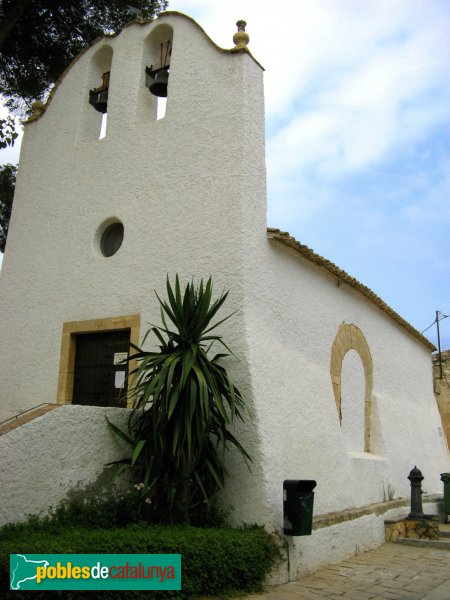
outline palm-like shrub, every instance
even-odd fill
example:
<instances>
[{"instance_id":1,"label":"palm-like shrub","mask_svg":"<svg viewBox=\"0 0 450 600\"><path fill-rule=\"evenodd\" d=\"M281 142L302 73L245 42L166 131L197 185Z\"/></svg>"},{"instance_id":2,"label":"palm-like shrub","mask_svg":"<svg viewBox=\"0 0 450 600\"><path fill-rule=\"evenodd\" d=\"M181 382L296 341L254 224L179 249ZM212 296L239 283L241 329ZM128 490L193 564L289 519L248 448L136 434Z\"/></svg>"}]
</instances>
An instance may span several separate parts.
<instances>
[{"instance_id":1,"label":"palm-like shrub","mask_svg":"<svg viewBox=\"0 0 450 600\"><path fill-rule=\"evenodd\" d=\"M162 326L153 326L146 334L143 345L149 333L157 337L160 351L149 351L133 346L136 353L129 359L137 359L139 365L131 374L134 378L130 391L134 399L134 409L130 416L128 436L114 429L133 446L133 457L122 462L131 467L141 500L147 502L159 516L165 515L172 521L189 521L207 510L216 491L224 486L224 455L227 448L234 446L247 461L250 456L231 432L230 427L236 419L243 420L244 401L240 393L219 361L231 352L220 335L212 332L232 315L210 324L227 298L228 292L213 301L211 277L204 286L203 279L197 287L193 282L187 284L183 294L177 275L173 289L167 277L167 301L160 299ZM210 356L211 346L215 343L227 351Z\"/></svg>"}]
</instances>

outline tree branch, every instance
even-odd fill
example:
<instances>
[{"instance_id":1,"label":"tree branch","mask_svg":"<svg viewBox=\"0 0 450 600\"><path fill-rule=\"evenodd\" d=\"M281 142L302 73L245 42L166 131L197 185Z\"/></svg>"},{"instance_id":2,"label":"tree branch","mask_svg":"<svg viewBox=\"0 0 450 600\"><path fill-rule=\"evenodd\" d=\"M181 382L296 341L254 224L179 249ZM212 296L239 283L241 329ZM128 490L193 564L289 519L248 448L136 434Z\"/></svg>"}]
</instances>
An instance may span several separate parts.
<instances>
[{"instance_id":1,"label":"tree branch","mask_svg":"<svg viewBox=\"0 0 450 600\"><path fill-rule=\"evenodd\" d=\"M2 19L0 25L0 50L11 30L15 25L22 15L26 7L30 0L15 0L6 16L2 15Z\"/></svg>"}]
</instances>

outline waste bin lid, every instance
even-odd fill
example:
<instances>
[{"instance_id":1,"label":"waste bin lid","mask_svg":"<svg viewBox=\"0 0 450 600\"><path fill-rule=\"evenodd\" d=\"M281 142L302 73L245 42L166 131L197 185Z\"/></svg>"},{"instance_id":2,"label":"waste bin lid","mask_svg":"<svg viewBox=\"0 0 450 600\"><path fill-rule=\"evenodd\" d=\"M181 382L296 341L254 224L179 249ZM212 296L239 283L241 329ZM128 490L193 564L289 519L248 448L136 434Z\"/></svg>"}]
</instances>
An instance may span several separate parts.
<instances>
[{"instance_id":1,"label":"waste bin lid","mask_svg":"<svg viewBox=\"0 0 450 600\"><path fill-rule=\"evenodd\" d=\"M441 480L445 482L445 481L449 481L450 479L450 473L442 473L441 475L440 473Z\"/></svg>"},{"instance_id":2,"label":"waste bin lid","mask_svg":"<svg viewBox=\"0 0 450 600\"><path fill-rule=\"evenodd\" d=\"M283 489L288 489L292 491L303 492L311 492L315 488L317 484L315 480L284 480L283 485Z\"/></svg>"}]
</instances>

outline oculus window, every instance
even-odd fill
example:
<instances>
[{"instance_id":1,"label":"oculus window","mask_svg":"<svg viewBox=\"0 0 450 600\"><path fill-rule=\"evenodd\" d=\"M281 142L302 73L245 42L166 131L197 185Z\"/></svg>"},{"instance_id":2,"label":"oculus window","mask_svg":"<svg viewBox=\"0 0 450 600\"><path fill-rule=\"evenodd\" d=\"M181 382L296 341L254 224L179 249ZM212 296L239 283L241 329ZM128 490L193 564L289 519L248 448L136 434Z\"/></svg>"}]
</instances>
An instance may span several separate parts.
<instances>
[{"instance_id":1,"label":"oculus window","mask_svg":"<svg viewBox=\"0 0 450 600\"><path fill-rule=\"evenodd\" d=\"M101 252L104 257L110 257L117 253L121 246L123 241L124 233L124 228L123 224L119 222L116 222L109 225L104 231L101 237L100 242L100 248Z\"/></svg>"}]
</instances>

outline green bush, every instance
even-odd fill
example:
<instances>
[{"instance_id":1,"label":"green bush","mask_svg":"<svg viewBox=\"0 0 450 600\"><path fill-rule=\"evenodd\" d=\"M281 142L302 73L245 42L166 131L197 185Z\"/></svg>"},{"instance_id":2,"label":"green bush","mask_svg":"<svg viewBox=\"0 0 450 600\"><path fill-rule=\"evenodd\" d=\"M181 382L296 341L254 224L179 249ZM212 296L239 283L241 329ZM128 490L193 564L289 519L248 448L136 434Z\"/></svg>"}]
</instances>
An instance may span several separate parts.
<instances>
[{"instance_id":1,"label":"green bush","mask_svg":"<svg viewBox=\"0 0 450 600\"><path fill-rule=\"evenodd\" d=\"M56 507L50 508L50 514L46 516L28 515L28 522L5 525L2 529L3 533L10 530L16 532L28 529L31 524L33 531L53 531L58 530L62 527L71 527L75 524L79 527L94 529L105 529L123 527L132 523L144 521L155 524L167 523L166 513L159 514L151 505L137 506L139 501L136 492L121 491L113 488L101 495L91 495L81 492L75 497L63 499ZM231 509L226 510L220 507L213 501L202 510L197 519L192 518L190 524L196 527L225 527Z\"/></svg>"},{"instance_id":2,"label":"green bush","mask_svg":"<svg viewBox=\"0 0 450 600\"><path fill-rule=\"evenodd\" d=\"M88 529L84 527L64 527L52 521L39 520L37 530L32 523L14 526L7 526L0 529L0 589L9 590L9 554L96 553L122 554L153 553L170 553L182 555L182 592L101 591L101 599L118 598L196 598L204 596L218 596L259 591L265 576L281 556L272 537L259 526L243 529L221 528L211 529L188 526L172 526L152 525L145 522L131 524L125 527L109 529ZM55 598L98 598L99 591L88 592L53 591L51 596ZM29 600L29 591L6 591L4 598ZM34 592L32 597L45 598L49 592Z\"/></svg>"}]
</instances>

